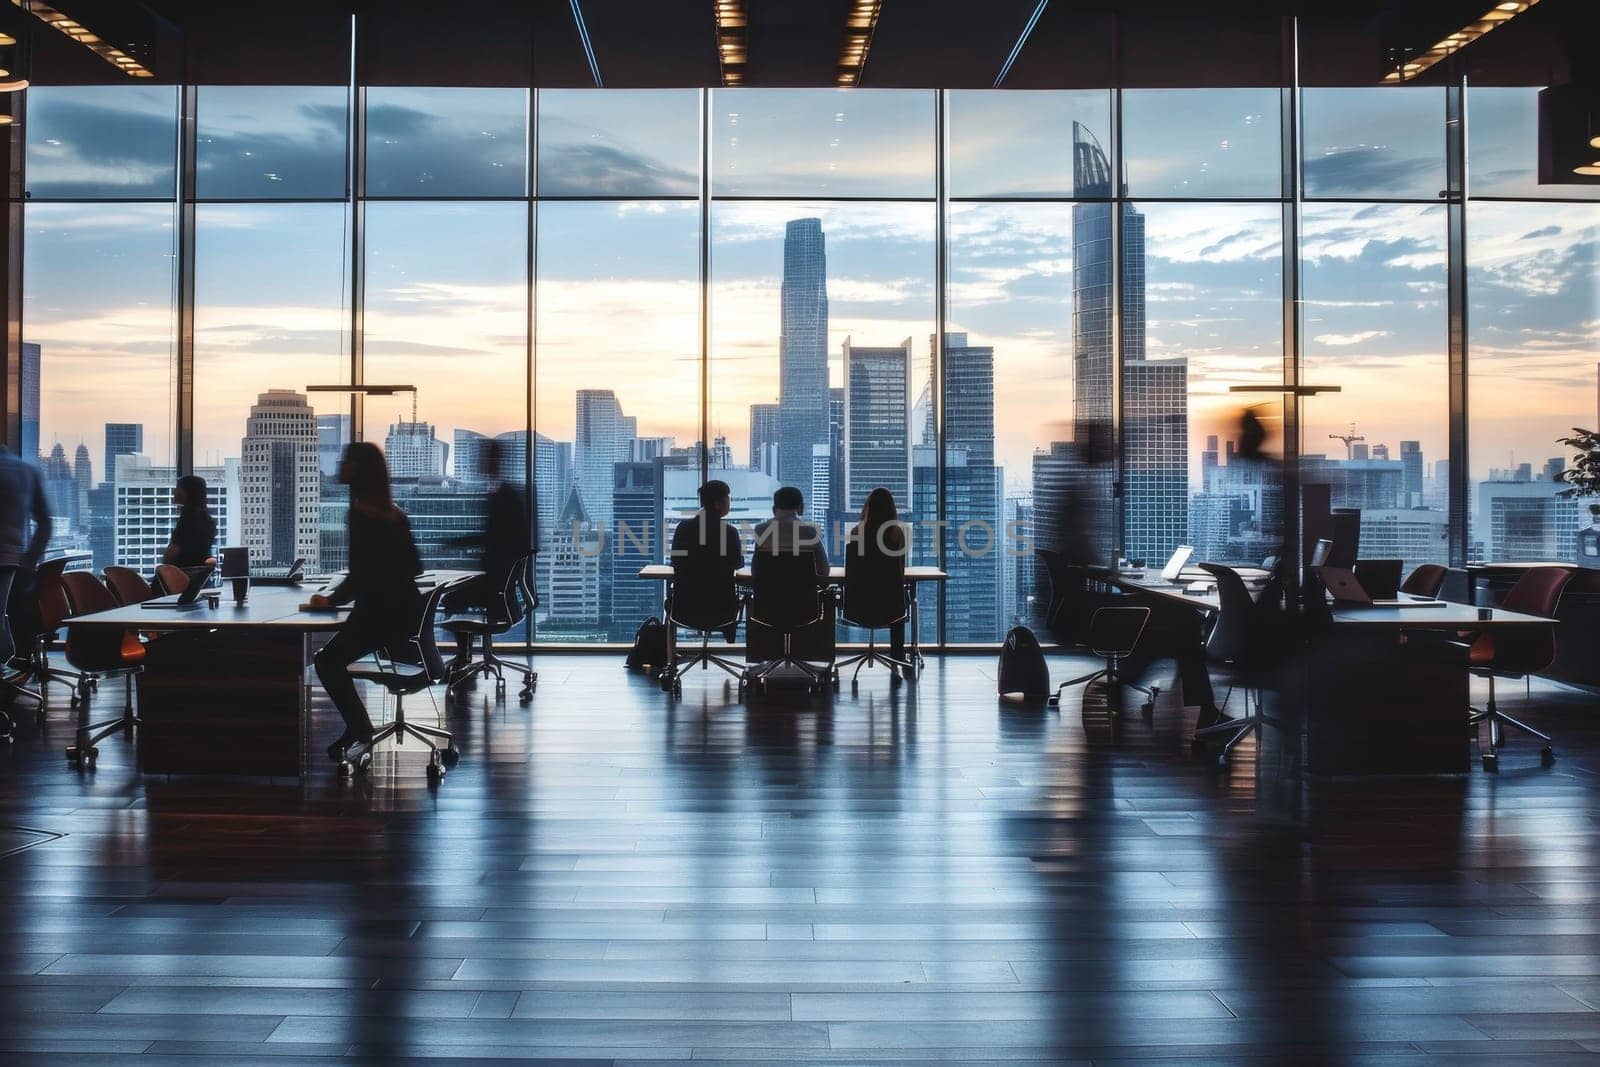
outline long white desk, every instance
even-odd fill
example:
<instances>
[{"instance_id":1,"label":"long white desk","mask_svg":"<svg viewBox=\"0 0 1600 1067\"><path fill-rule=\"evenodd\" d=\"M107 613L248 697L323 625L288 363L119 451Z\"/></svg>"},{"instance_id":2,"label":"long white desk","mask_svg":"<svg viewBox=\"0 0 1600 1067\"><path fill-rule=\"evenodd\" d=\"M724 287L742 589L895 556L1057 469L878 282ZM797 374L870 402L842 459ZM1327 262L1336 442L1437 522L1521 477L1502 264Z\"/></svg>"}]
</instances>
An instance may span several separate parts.
<instances>
[{"instance_id":1,"label":"long white desk","mask_svg":"<svg viewBox=\"0 0 1600 1067\"><path fill-rule=\"evenodd\" d=\"M946 581L948 574L935 566L906 566L904 578L907 590L910 620L908 658L919 669L925 664L920 649L920 635L918 601L918 587L924 583ZM663 609L665 618L670 618L675 570L671 564L651 564L641 568L637 575L641 580L660 581L664 586ZM841 587L845 577L845 567L836 565L829 568L828 584ZM669 625L667 629L668 641L668 664L676 663L675 628ZM747 586L751 580L750 567L742 567L735 574L736 583Z\"/></svg>"}]
</instances>

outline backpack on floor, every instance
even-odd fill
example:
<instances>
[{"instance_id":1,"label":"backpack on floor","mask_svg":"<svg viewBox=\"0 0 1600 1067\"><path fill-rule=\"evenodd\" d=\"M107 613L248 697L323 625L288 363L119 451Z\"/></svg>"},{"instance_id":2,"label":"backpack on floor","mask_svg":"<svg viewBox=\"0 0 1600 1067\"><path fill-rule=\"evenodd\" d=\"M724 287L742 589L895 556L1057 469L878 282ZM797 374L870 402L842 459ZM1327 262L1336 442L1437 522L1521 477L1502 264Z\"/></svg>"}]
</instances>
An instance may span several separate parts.
<instances>
[{"instance_id":1,"label":"backpack on floor","mask_svg":"<svg viewBox=\"0 0 1600 1067\"><path fill-rule=\"evenodd\" d=\"M668 648L666 627L659 618L651 617L643 622L639 627L625 662L627 669L658 671L666 665Z\"/></svg>"},{"instance_id":2,"label":"backpack on floor","mask_svg":"<svg viewBox=\"0 0 1600 1067\"><path fill-rule=\"evenodd\" d=\"M998 667L998 690L1001 695L1019 693L1028 698L1046 698L1051 692L1048 667L1041 646L1033 632L1025 626L1016 626L1008 632L1000 653Z\"/></svg>"}]
</instances>

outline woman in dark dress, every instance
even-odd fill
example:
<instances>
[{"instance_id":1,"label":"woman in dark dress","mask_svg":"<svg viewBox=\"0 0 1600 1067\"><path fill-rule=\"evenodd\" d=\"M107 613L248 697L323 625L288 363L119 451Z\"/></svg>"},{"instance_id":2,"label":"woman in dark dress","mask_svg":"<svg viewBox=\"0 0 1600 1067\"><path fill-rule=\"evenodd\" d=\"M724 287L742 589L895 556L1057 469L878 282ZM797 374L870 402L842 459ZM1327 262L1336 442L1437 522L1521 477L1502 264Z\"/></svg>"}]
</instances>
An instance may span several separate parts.
<instances>
[{"instance_id":1,"label":"woman in dark dress","mask_svg":"<svg viewBox=\"0 0 1600 1067\"><path fill-rule=\"evenodd\" d=\"M178 479L173 494L173 502L179 509L179 516L163 555L163 563L185 568L201 566L214 560L214 547L217 530L217 523L209 508L207 482L197 475L189 475Z\"/></svg>"},{"instance_id":2,"label":"woman in dark dress","mask_svg":"<svg viewBox=\"0 0 1600 1067\"><path fill-rule=\"evenodd\" d=\"M413 637L423 603L415 581L422 568L407 516L392 501L388 470L381 450L369 441L348 445L340 470L340 481L349 487L348 533L349 563L347 576L326 596L312 596L312 607L327 608L355 601L347 621L315 658L316 673L345 721L345 732L327 751L335 761L356 758L371 740L375 729L347 669L356 659L390 646L399 645Z\"/></svg>"}]
</instances>

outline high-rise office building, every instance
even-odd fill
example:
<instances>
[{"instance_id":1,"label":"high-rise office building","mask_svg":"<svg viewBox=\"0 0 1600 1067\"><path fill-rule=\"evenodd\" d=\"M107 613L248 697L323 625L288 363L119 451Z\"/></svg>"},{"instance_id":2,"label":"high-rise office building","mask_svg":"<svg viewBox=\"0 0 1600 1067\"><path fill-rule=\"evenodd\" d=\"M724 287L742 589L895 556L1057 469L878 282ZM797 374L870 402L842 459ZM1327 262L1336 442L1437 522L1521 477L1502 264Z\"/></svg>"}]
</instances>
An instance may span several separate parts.
<instances>
[{"instance_id":1,"label":"high-rise office building","mask_svg":"<svg viewBox=\"0 0 1600 1067\"><path fill-rule=\"evenodd\" d=\"M1121 209L1120 305L1124 404L1123 416L1124 552L1129 558L1162 559L1188 535L1187 363L1182 359L1146 359L1145 216L1128 204ZM1095 456L1109 456L1114 377L1112 207L1104 203L1080 203L1073 206L1073 264L1074 440ZM1109 197L1113 193L1111 164L1095 137L1080 124L1073 123L1074 193L1076 197ZM1110 497L1111 466L1097 463L1085 471L1096 480L1087 490Z\"/></svg>"},{"instance_id":2,"label":"high-rise office building","mask_svg":"<svg viewBox=\"0 0 1600 1067\"><path fill-rule=\"evenodd\" d=\"M344 449L351 441L351 423L349 413L316 415L319 470L323 477L331 479L337 477Z\"/></svg>"},{"instance_id":3,"label":"high-rise office building","mask_svg":"<svg viewBox=\"0 0 1600 1067\"><path fill-rule=\"evenodd\" d=\"M293 390L273 389L259 395L248 416L241 451L240 479L241 489L240 542L251 551L251 561L285 567L298 558L306 558L308 570L320 566L321 484L318 429L315 415L305 396Z\"/></svg>"},{"instance_id":4,"label":"high-rise office building","mask_svg":"<svg viewBox=\"0 0 1600 1067\"><path fill-rule=\"evenodd\" d=\"M602 536L586 510L577 486L573 485L567 491L551 532L551 550L537 561L546 574L544 586L548 591L541 620L549 634L567 637L604 637L606 632L601 611L602 556L604 549Z\"/></svg>"},{"instance_id":5,"label":"high-rise office building","mask_svg":"<svg viewBox=\"0 0 1600 1067\"><path fill-rule=\"evenodd\" d=\"M899 502L909 500L911 472L910 421L912 341L908 337L897 347L855 347L847 337L843 345L846 384L844 400L844 485L843 506L848 511L859 511L870 491L879 486L887 488Z\"/></svg>"},{"instance_id":6,"label":"high-rise office building","mask_svg":"<svg viewBox=\"0 0 1600 1067\"><path fill-rule=\"evenodd\" d=\"M828 444L829 391L827 362L828 322L825 239L819 218L801 218L786 223L781 291L780 369L780 454L778 476L781 481L803 484L808 481L814 444Z\"/></svg>"},{"instance_id":7,"label":"high-rise office building","mask_svg":"<svg viewBox=\"0 0 1600 1067\"><path fill-rule=\"evenodd\" d=\"M42 482L49 504L54 532L58 536L76 532L79 517L77 487L74 481L72 467L67 459L62 445L58 441L41 461Z\"/></svg>"},{"instance_id":8,"label":"high-rise office building","mask_svg":"<svg viewBox=\"0 0 1600 1067\"><path fill-rule=\"evenodd\" d=\"M1530 476L1486 480L1478 485L1478 535L1484 539L1484 558L1489 561L1542 559L1569 560L1576 558L1576 544L1580 510L1578 498L1559 497L1561 485L1552 481L1534 478ZM1365 519L1363 515L1363 553L1366 549Z\"/></svg>"},{"instance_id":9,"label":"high-rise office building","mask_svg":"<svg viewBox=\"0 0 1600 1067\"><path fill-rule=\"evenodd\" d=\"M426 422L402 420L391 424L386 434L384 452L392 478L442 478L448 470L449 445L436 437L434 425Z\"/></svg>"},{"instance_id":10,"label":"high-rise office building","mask_svg":"<svg viewBox=\"0 0 1600 1067\"><path fill-rule=\"evenodd\" d=\"M611 560L609 640L630 641L642 620L659 614L661 592L655 583L641 581L636 576L642 566L665 561L664 537L670 537L659 514L663 466L674 462L664 456L646 462L617 463L613 467L613 525L607 545Z\"/></svg>"},{"instance_id":11,"label":"high-rise office building","mask_svg":"<svg viewBox=\"0 0 1600 1067\"><path fill-rule=\"evenodd\" d=\"M80 442L75 451L73 466L73 478L75 489L75 506L77 510L79 528L87 528L90 514L88 495L93 486L92 477L92 467L87 446Z\"/></svg>"},{"instance_id":12,"label":"high-rise office building","mask_svg":"<svg viewBox=\"0 0 1600 1067\"><path fill-rule=\"evenodd\" d=\"M1424 489L1424 458L1419 441L1401 440L1400 445L1400 461L1402 468L1402 507L1416 507L1422 505Z\"/></svg>"},{"instance_id":13,"label":"high-rise office building","mask_svg":"<svg viewBox=\"0 0 1600 1067\"><path fill-rule=\"evenodd\" d=\"M612 468L615 464L634 462L634 440L637 435L637 420L624 415L614 392L608 389L579 389L576 394L576 439L574 445L575 476L585 515L599 529L611 522L612 492Z\"/></svg>"},{"instance_id":14,"label":"high-rise office building","mask_svg":"<svg viewBox=\"0 0 1600 1067\"><path fill-rule=\"evenodd\" d=\"M18 386L21 404L19 456L32 464L40 461L40 403L42 363L40 344L34 343L23 343L20 347L19 378Z\"/></svg>"},{"instance_id":15,"label":"high-rise office building","mask_svg":"<svg viewBox=\"0 0 1600 1067\"><path fill-rule=\"evenodd\" d=\"M131 454L121 457L114 487L114 514L115 544L111 562L150 575L162 561L179 512L171 497L177 471L172 466L154 466L146 456ZM239 460L229 459L223 467L199 467L193 472L207 481L207 502L217 523L216 548L231 544L235 533Z\"/></svg>"},{"instance_id":16,"label":"high-rise office building","mask_svg":"<svg viewBox=\"0 0 1600 1067\"><path fill-rule=\"evenodd\" d=\"M749 469L764 472L775 476L778 468L781 431L779 405L775 403L752 404L749 411L750 425L749 429L750 451Z\"/></svg>"},{"instance_id":17,"label":"high-rise office building","mask_svg":"<svg viewBox=\"0 0 1600 1067\"><path fill-rule=\"evenodd\" d=\"M955 643L999 640L1008 615L1002 608L1007 576L1004 564L1003 473L994 463L995 425L994 347L969 344L966 333L946 333L942 348L946 463L945 468L944 514L945 568L946 639ZM932 518L937 512L924 484L937 479L937 471L923 468L915 473L918 484L914 513L919 518ZM940 350L930 337L931 376L939 374ZM918 454L932 460L938 456L930 441Z\"/></svg>"},{"instance_id":18,"label":"high-rise office building","mask_svg":"<svg viewBox=\"0 0 1600 1067\"><path fill-rule=\"evenodd\" d=\"M103 481L114 484L116 479L117 463L117 456L143 453L143 425L127 423L106 423L104 429L104 463L102 469Z\"/></svg>"}]
</instances>

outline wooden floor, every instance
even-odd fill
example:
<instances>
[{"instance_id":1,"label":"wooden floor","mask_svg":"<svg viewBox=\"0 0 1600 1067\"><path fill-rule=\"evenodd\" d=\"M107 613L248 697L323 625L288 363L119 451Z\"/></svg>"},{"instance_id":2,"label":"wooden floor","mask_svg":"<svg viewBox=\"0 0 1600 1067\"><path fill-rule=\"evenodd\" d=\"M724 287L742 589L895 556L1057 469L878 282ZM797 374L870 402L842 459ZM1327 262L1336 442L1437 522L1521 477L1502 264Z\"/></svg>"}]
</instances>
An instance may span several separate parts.
<instances>
[{"instance_id":1,"label":"wooden floor","mask_svg":"<svg viewBox=\"0 0 1600 1067\"><path fill-rule=\"evenodd\" d=\"M1177 708L1123 724L996 701L990 656L932 660L920 684L891 689L880 669L854 695L738 703L716 674L693 674L676 705L613 657L543 656L537 700L527 710L482 686L447 710L464 756L437 792L428 789L418 748L378 757L373 781L342 787L321 760L309 783L141 778L125 741L103 742L97 770L80 774L60 758L71 732L61 693L37 736L27 729L0 757L0 1058L34 1065L124 1059L241 1064L456 1057L583 1062L1137 1062L1192 1058L1214 1063L1600 1062L1600 712L1592 698L1550 688L1530 718L1556 729L1560 763L1545 771L1531 746L1513 744L1500 775L1317 791L1315 826L1300 834L1256 818L1251 759L1222 774L1191 761ZM326 706L318 709L319 749L335 732ZM114 708L121 692L109 683L98 702ZM428 701L407 708L427 722Z\"/></svg>"}]
</instances>

